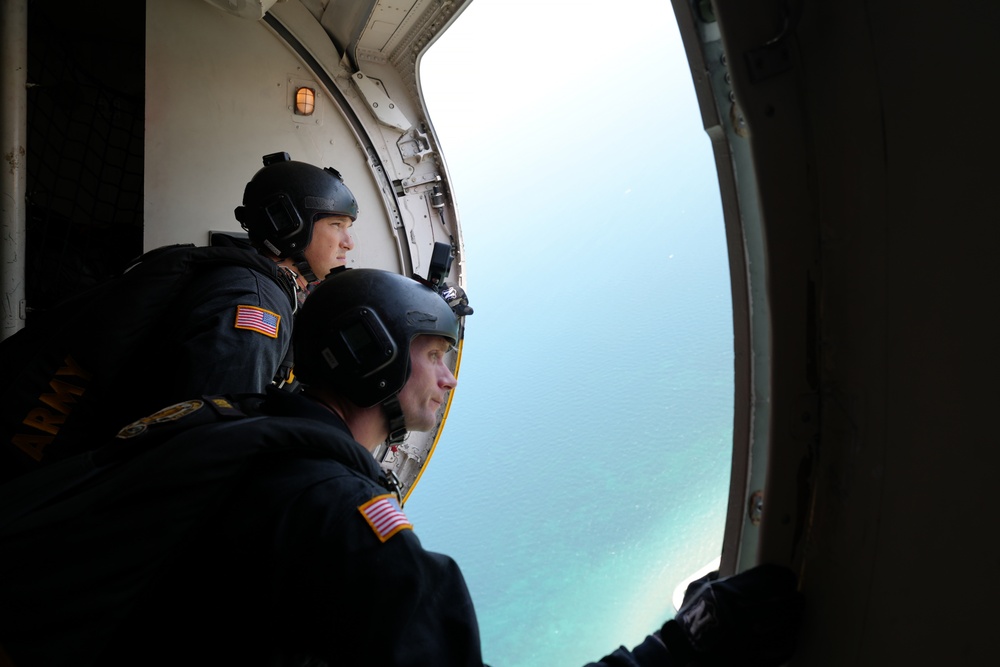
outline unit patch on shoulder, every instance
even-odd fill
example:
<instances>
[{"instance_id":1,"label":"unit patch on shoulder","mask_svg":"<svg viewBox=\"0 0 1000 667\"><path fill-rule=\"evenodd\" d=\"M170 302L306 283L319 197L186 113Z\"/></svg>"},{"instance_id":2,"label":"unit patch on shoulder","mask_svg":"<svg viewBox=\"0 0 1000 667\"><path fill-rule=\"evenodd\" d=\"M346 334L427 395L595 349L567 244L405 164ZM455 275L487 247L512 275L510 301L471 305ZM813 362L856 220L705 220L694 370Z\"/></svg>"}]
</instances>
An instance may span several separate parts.
<instances>
[{"instance_id":1,"label":"unit patch on shoulder","mask_svg":"<svg viewBox=\"0 0 1000 667\"><path fill-rule=\"evenodd\" d=\"M373 530L380 541L385 542L398 532L404 529L412 530L413 526L400 508L396 498L391 494L385 494L374 498L358 507L362 515Z\"/></svg>"},{"instance_id":2,"label":"unit patch on shoulder","mask_svg":"<svg viewBox=\"0 0 1000 667\"><path fill-rule=\"evenodd\" d=\"M273 338L277 338L281 319L281 315L262 308L246 305L238 305L234 328L254 331Z\"/></svg>"},{"instance_id":3,"label":"unit patch on shoulder","mask_svg":"<svg viewBox=\"0 0 1000 667\"><path fill-rule=\"evenodd\" d=\"M146 431L150 425L158 424L176 421L199 410L204 406L204 402L200 400L192 400L174 404L151 415L138 420L121 429L115 437L125 439L137 436Z\"/></svg>"}]
</instances>

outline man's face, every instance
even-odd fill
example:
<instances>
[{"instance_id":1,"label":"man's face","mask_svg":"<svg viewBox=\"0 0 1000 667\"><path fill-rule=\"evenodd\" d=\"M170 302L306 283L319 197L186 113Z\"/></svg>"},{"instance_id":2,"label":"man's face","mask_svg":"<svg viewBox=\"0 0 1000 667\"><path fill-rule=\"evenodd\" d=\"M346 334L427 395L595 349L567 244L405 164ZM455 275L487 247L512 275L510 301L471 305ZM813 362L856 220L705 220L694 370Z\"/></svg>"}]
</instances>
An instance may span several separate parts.
<instances>
[{"instance_id":1,"label":"man's face","mask_svg":"<svg viewBox=\"0 0 1000 667\"><path fill-rule=\"evenodd\" d=\"M311 269L318 279L322 280L332 269L346 265L346 253L355 247L350 231L353 221L347 216L337 215L321 218L314 223L311 239L303 254Z\"/></svg>"},{"instance_id":2,"label":"man's face","mask_svg":"<svg viewBox=\"0 0 1000 667\"><path fill-rule=\"evenodd\" d=\"M407 429L413 431L429 431L436 426L438 412L447 399L448 392L456 386L457 380L446 363L445 357L451 345L450 341L442 337L429 335L419 335L411 342L410 351L411 375L398 396Z\"/></svg>"}]
</instances>

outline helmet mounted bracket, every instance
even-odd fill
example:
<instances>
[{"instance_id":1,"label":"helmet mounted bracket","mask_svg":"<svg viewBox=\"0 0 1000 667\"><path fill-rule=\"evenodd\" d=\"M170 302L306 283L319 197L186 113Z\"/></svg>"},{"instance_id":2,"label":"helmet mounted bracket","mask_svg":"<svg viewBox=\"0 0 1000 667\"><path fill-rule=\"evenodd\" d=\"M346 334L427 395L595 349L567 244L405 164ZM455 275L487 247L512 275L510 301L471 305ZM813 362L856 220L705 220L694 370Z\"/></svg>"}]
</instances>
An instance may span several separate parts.
<instances>
[{"instance_id":1,"label":"helmet mounted bracket","mask_svg":"<svg viewBox=\"0 0 1000 667\"><path fill-rule=\"evenodd\" d=\"M398 353L398 349L389 332L376 313L369 308L359 307L345 314L334 323L327 338L330 343L322 352L324 359L331 370L342 366L359 380L371 378L395 359Z\"/></svg>"}]
</instances>

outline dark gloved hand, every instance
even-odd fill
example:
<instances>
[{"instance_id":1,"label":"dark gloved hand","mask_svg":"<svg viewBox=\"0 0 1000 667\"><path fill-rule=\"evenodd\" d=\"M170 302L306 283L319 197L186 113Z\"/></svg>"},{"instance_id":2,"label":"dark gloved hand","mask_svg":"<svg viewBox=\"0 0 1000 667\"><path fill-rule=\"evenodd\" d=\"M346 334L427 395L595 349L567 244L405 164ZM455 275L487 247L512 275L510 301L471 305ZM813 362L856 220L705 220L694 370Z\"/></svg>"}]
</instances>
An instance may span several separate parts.
<instances>
[{"instance_id":1,"label":"dark gloved hand","mask_svg":"<svg viewBox=\"0 0 1000 667\"><path fill-rule=\"evenodd\" d=\"M690 662L707 667L775 667L789 659L794 649L802 603L795 574L786 567L764 564L736 575L720 579L715 572L691 583L686 590L684 602L673 620L666 623L661 630L661 637L673 657L685 664Z\"/></svg>"},{"instance_id":2,"label":"dark gloved hand","mask_svg":"<svg viewBox=\"0 0 1000 667\"><path fill-rule=\"evenodd\" d=\"M460 317L473 314L474 310L470 307L466 292L460 286L443 283L439 289L439 292L452 309L456 316Z\"/></svg>"}]
</instances>

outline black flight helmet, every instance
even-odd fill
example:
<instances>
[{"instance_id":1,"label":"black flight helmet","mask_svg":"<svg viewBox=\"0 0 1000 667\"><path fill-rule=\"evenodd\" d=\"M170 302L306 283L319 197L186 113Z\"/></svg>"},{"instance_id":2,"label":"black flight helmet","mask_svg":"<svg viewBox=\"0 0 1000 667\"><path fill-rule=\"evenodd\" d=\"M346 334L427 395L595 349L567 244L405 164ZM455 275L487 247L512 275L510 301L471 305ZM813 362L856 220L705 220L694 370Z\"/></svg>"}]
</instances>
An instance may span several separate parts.
<instances>
[{"instance_id":1,"label":"black flight helmet","mask_svg":"<svg viewBox=\"0 0 1000 667\"><path fill-rule=\"evenodd\" d=\"M263 166L246 185L242 205L235 209L235 216L255 246L265 248L281 258L290 257L298 259L310 242L314 223L324 217L338 215L350 217L352 221L357 220L358 208L355 197L344 183L341 174L334 168L320 168L310 164L290 160L288 153L274 153L263 157Z\"/></svg>"},{"instance_id":2,"label":"black flight helmet","mask_svg":"<svg viewBox=\"0 0 1000 667\"><path fill-rule=\"evenodd\" d=\"M457 344L460 334L460 320L436 290L426 284L393 272L377 269L352 269L340 268L331 273L312 293L296 317L293 339L296 376L306 385L313 385L334 391L359 406L390 405L406 383L411 371L409 355L410 342L420 334L439 335Z\"/></svg>"}]
</instances>

